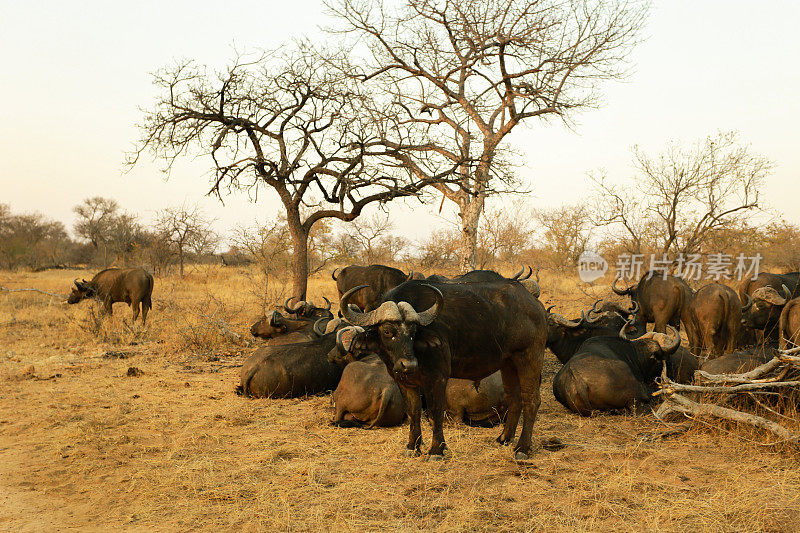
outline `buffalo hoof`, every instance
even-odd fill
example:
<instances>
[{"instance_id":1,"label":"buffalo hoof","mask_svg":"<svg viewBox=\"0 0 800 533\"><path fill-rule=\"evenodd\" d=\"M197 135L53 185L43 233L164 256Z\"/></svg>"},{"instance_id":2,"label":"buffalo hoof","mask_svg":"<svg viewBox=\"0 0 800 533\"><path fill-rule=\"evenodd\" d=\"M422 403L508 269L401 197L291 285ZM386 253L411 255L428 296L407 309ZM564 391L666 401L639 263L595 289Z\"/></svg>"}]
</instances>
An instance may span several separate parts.
<instances>
[{"instance_id":1,"label":"buffalo hoof","mask_svg":"<svg viewBox=\"0 0 800 533\"><path fill-rule=\"evenodd\" d=\"M509 440L503 440L502 435L500 438L499 436L496 440L497 443L503 446L506 446L508 445L513 441Z\"/></svg>"},{"instance_id":2,"label":"buffalo hoof","mask_svg":"<svg viewBox=\"0 0 800 533\"><path fill-rule=\"evenodd\" d=\"M530 458L528 454L524 452L518 450L515 454L515 460L518 461L524 461L529 459Z\"/></svg>"},{"instance_id":3,"label":"buffalo hoof","mask_svg":"<svg viewBox=\"0 0 800 533\"><path fill-rule=\"evenodd\" d=\"M426 456L425 460L428 461L443 461L444 459L444 455L431 454Z\"/></svg>"}]
</instances>

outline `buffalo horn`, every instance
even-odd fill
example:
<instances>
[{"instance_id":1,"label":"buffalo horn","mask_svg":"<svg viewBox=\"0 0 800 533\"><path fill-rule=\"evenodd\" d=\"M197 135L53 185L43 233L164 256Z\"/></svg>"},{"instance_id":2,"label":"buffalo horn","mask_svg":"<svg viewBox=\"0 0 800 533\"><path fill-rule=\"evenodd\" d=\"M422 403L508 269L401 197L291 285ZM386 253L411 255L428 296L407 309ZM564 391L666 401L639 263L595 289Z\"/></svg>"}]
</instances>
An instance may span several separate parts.
<instances>
[{"instance_id":1,"label":"buffalo horn","mask_svg":"<svg viewBox=\"0 0 800 533\"><path fill-rule=\"evenodd\" d=\"M294 295L286 300L283 307L288 312L293 314L297 314L302 311L306 304L306 301L300 301L296 307L291 307L290 302L294 299Z\"/></svg>"},{"instance_id":2,"label":"buffalo horn","mask_svg":"<svg viewBox=\"0 0 800 533\"><path fill-rule=\"evenodd\" d=\"M278 327L279 325L277 321L277 319L281 316L279 312L275 310L270 314L269 325L272 327Z\"/></svg>"},{"instance_id":3,"label":"buffalo horn","mask_svg":"<svg viewBox=\"0 0 800 533\"><path fill-rule=\"evenodd\" d=\"M520 270L513 275L512 275L510 279L517 280L519 280L521 275L522 275L525 270L525 269L524 265Z\"/></svg>"},{"instance_id":4,"label":"buffalo horn","mask_svg":"<svg viewBox=\"0 0 800 533\"><path fill-rule=\"evenodd\" d=\"M340 310L344 318L349 322L354 325L365 327L373 325L377 322L376 310L365 313L357 311L349 306L349 299L357 292L370 286L366 284L352 288L342 295L340 302Z\"/></svg>"},{"instance_id":5,"label":"buffalo horn","mask_svg":"<svg viewBox=\"0 0 800 533\"><path fill-rule=\"evenodd\" d=\"M634 300L632 300L632 305L630 309L628 309L628 313L632 315L634 315L638 313L640 307L638 301Z\"/></svg>"},{"instance_id":6,"label":"buffalo horn","mask_svg":"<svg viewBox=\"0 0 800 533\"><path fill-rule=\"evenodd\" d=\"M599 321L602 317L599 313L596 318L591 318L591 314L592 310L590 310L588 315L588 317L586 312L582 311L581 323L592 324L593 324Z\"/></svg>"},{"instance_id":7,"label":"buffalo horn","mask_svg":"<svg viewBox=\"0 0 800 533\"><path fill-rule=\"evenodd\" d=\"M788 287L784 284L782 284L782 289L783 291L787 302L792 299L792 294Z\"/></svg>"},{"instance_id":8,"label":"buffalo horn","mask_svg":"<svg viewBox=\"0 0 800 533\"><path fill-rule=\"evenodd\" d=\"M628 326L632 323L634 319L630 317L625 323L620 330L619 335L619 337L625 340L632 340L627 337L627 336L625 331Z\"/></svg>"},{"instance_id":9,"label":"buffalo horn","mask_svg":"<svg viewBox=\"0 0 800 533\"><path fill-rule=\"evenodd\" d=\"M332 305L329 299L324 296L322 298L325 300L326 304L325 312L326 311L330 311Z\"/></svg>"},{"instance_id":10,"label":"buffalo horn","mask_svg":"<svg viewBox=\"0 0 800 533\"><path fill-rule=\"evenodd\" d=\"M328 318L321 318L315 322L313 326L313 330L316 335L320 337L324 336L325 334L325 329L321 323L326 322L325 326L326 325L327 325Z\"/></svg>"},{"instance_id":11,"label":"buffalo horn","mask_svg":"<svg viewBox=\"0 0 800 533\"><path fill-rule=\"evenodd\" d=\"M667 325L667 330L669 335L672 340L668 345L662 344L663 337L660 338L658 342L663 351L667 353L671 353L675 351L680 346L681 340L680 335L674 327Z\"/></svg>"},{"instance_id":12,"label":"buffalo horn","mask_svg":"<svg viewBox=\"0 0 800 533\"><path fill-rule=\"evenodd\" d=\"M546 313L549 314L551 314L551 310L555 307L555 305L551 305L546 309Z\"/></svg>"},{"instance_id":13,"label":"buffalo horn","mask_svg":"<svg viewBox=\"0 0 800 533\"><path fill-rule=\"evenodd\" d=\"M742 307L742 312L749 310L749 309L753 304L753 300L749 293L748 295L746 292L745 296L746 298L746 302Z\"/></svg>"},{"instance_id":14,"label":"buffalo horn","mask_svg":"<svg viewBox=\"0 0 800 533\"><path fill-rule=\"evenodd\" d=\"M616 286L620 278L616 278L613 282L611 287L613 292L621 296L627 295L631 293L633 287L629 287L625 289L618 289Z\"/></svg>"},{"instance_id":15,"label":"buffalo horn","mask_svg":"<svg viewBox=\"0 0 800 533\"><path fill-rule=\"evenodd\" d=\"M417 312L420 325L426 326L432 323L436 318L444 303L444 299L440 290L428 284L420 285L426 287L435 292L436 302L428 309L422 312Z\"/></svg>"},{"instance_id":16,"label":"buffalo horn","mask_svg":"<svg viewBox=\"0 0 800 533\"><path fill-rule=\"evenodd\" d=\"M340 268L336 268L332 271L331 276L334 281L337 281L337 277L336 274L339 269Z\"/></svg>"},{"instance_id":17,"label":"buffalo horn","mask_svg":"<svg viewBox=\"0 0 800 533\"><path fill-rule=\"evenodd\" d=\"M549 316L558 324L568 328L575 328L580 327L585 317L583 314L581 320L577 321L572 321L561 315L557 313L550 313Z\"/></svg>"}]
</instances>

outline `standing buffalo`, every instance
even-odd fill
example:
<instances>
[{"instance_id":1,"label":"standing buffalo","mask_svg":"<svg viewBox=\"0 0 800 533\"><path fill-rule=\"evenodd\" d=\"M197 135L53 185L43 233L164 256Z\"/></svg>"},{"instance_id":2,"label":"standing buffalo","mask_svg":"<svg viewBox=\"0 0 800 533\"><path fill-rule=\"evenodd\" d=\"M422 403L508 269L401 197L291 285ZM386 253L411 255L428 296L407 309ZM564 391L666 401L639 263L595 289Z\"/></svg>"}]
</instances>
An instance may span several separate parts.
<instances>
[{"instance_id":1,"label":"standing buffalo","mask_svg":"<svg viewBox=\"0 0 800 533\"><path fill-rule=\"evenodd\" d=\"M373 310L379 305L382 295L390 289L414 277L414 273L407 274L396 268L376 264L367 266L351 265L340 270L336 269L332 274L332 278L336 283L340 298L344 293L357 286L364 285L368 288L355 296L350 303L357 305L361 310L368 311Z\"/></svg>"},{"instance_id":2,"label":"standing buffalo","mask_svg":"<svg viewBox=\"0 0 800 533\"><path fill-rule=\"evenodd\" d=\"M428 281L408 281L388 291L377 309L362 314L348 306L352 297L367 286L355 287L341 297L340 307L345 318L353 324L365 328L363 335L369 350L378 353L402 390L411 422L406 452L409 456L418 453L422 444L420 423L422 404L420 392L425 395L433 427L433 438L427 457L440 460L446 447L443 432L447 379L453 377L476 381L500 370L509 408L503 431L497 442L506 444L513 441L520 415L524 409L523 429L514 450L518 459L528 458L530 452L533 427L540 402L540 385L547 326L545 311L540 302L517 281L504 280L481 283L439 283Z\"/></svg>"},{"instance_id":3,"label":"standing buffalo","mask_svg":"<svg viewBox=\"0 0 800 533\"><path fill-rule=\"evenodd\" d=\"M776 293L789 299L800 295L800 272L792 272L785 274L761 273L754 279L746 279L739 286L739 297L745 307L744 311L748 310L756 297L756 292L770 286ZM776 310L767 314L766 318L754 320L762 325L756 326L750 326L754 321L743 321L744 326L757 329L756 336L758 341L762 343L765 337L778 341L777 328L781 310ZM788 294L784 291L783 286L788 290ZM765 293L761 290L760 294Z\"/></svg>"},{"instance_id":4,"label":"standing buffalo","mask_svg":"<svg viewBox=\"0 0 800 533\"><path fill-rule=\"evenodd\" d=\"M244 363L240 372L240 384L237 388L237 393L245 396L263 398L279 398L296 397L324 392L335 388L341 376L342 368L328 361L328 353L336 347L336 331L331 331L313 339L289 344L261 346Z\"/></svg>"},{"instance_id":5,"label":"standing buffalo","mask_svg":"<svg viewBox=\"0 0 800 533\"><path fill-rule=\"evenodd\" d=\"M690 350L699 356L704 353L708 353L711 358L720 356L726 352L732 352L736 343L742 316L742 304L734 290L720 283L712 283L702 287L693 296L689 306L688 319L684 324L686 329Z\"/></svg>"},{"instance_id":6,"label":"standing buffalo","mask_svg":"<svg viewBox=\"0 0 800 533\"><path fill-rule=\"evenodd\" d=\"M147 315L152 306L153 277L141 267L127 269L115 268L105 269L94 276L91 281L74 279L74 286L67 300L68 304L75 304L86 298L95 297L101 301L103 305L102 309L105 314L111 315L113 302L126 302L132 309L134 321L138 318L141 306L142 326L146 323Z\"/></svg>"},{"instance_id":7,"label":"standing buffalo","mask_svg":"<svg viewBox=\"0 0 800 533\"><path fill-rule=\"evenodd\" d=\"M779 345L780 349L787 349L789 343L796 344L800 344L800 298L794 298L785 305L780 315L779 328Z\"/></svg>"},{"instance_id":8,"label":"standing buffalo","mask_svg":"<svg viewBox=\"0 0 800 533\"><path fill-rule=\"evenodd\" d=\"M333 395L335 414L332 423L342 427L350 427L363 426L367 428L396 426L402 422L405 416L402 394L397 384L389 374L381 359L374 353L362 352L363 344L353 340L364 330L357 327L344 327L337 332L337 343L335 348L328 353L328 361L344 367L340 381Z\"/></svg>"},{"instance_id":9,"label":"standing buffalo","mask_svg":"<svg viewBox=\"0 0 800 533\"><path fill-rule=\"evenodd\" d=\"M681 321L688 322L688 311L693 291L683 279L673 276L663 276L652 271L643 276L637 284L625 289L618 289L616 286L618 279L613 280L612 291L619 295L629 295L632 301L638 304L637 318L639 323L646 327L648 323L654 322L654 332L666 333L666 326L671 325L678 331Z\"/></svg>"},{"instance_id":10,"label":"standing buffalo","mask_svg":"<svg viewBox=\"0 0 800 533\"><path fill-rule=\"evenodd\" d=\"M622 329L619 336L609 336L593 337L584 342L576 354L565 364L554 378L553 389L556 399L567 408L583 416L588 416L594 411L613 411L648 404L652 399L651 384L660 373L664 360L680 347L680 337L677 330L668 325L669 334L650 332L632 340L627 339Z\"/></svg>"},{"instance_id":11,"label":"standing buffalo","mask_svg":"<svg viewBox=\"0 0 800 533\"><path fill-rule=\"evenodd\" d=\"M777 328L783 308L791 298L791 291L786 285L782 285L779 291L771 286L763 286L753 291L752 295L746 294L748 301L742 309L742 315L741 322L745 327L756 330L760 333L759 340L770 339L777 340L778 333Z\"/></svg>"},{"instance_id":12,"label":"standing buffalo","mask_svg":"<svg viewBox=\"0 0 800 533\"><path fill-rule=\"evenodd\" d=\"M470 426L485 427L493 427L502 421L506 415L507 407L501 374L496 372L478 382L470 380L451 378L447 381L445 402L448 415Z\"/></svg>"},{"instance_id":13,"label":"standing buffalo","mask_svg":"<svg viewBox=\"0 0 800 533\"><path fill-rule=\"evenodd\" d=\"M323 297L326 302L326 307L316 307L311 302L301 301L294 308L290 305L292 298L288 299L283 306L286 314L275 309L271 314L260 319L251 326L250 331L253 336L258 338L269 339L284 335L295 333L302 333L309 339L314 338L313 326L315 322L322 318L332 318L330 301Z\"/></svg>"}]
</instances>

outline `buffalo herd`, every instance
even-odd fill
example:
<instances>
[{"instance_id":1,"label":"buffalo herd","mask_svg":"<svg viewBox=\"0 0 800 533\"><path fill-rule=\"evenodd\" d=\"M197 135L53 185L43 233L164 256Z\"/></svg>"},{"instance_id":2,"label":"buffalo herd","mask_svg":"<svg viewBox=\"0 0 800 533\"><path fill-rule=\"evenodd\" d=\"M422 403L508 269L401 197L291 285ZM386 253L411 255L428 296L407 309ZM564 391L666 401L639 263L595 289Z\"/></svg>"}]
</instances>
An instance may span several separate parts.
<instances>
[{"instance_id":1,"label":"buffalo herd","mask_svg":"<svg viewBox=\"0 0 800 533\"><path fill-rule=\"evenodd\" d=\"M750 371L800 339L800 273L760 274L743 282L737 292L722 283L710 283L694 291L682 278L649 272L633 285L621 289L616 279L611 290L628 299L622 303L601 300L572 319L541 305L539 280L530 267L508 277L490 270L477 270L451 278L436 274L427 277L380 265L346 267L332 272L339 294L338 317L327 298L323 307L291 298L252 325L250 334L265 341L242 365L237 393L254 398L299 397L333 390L334 424L343 427L388 427L410 420L405 455L422 455L421 419L424 413L432 425L432 437L425 456L430 460L442 459L446 450L443 421L447 416L472 426L504 425L498 443L513 445L515 459L524 460L531 455L533 427L541 401L540 392L545 349L549 349L562 365L553 379L553 396L567 409L585 417L596 411L640 410L650 407L662 369L672 381L691 383L697 370L716 375ZM141 312L143 325L151 306L153 278L142 269L111 268L99 273L90 281L76 279L68 303L91 297L100 299L107 314L116 301L130 304L135 321ZM686 334L687 346L682 346L681 326ZM521 417L522 427L518 440L514 440Z\"/></svg>"}]
</instances>

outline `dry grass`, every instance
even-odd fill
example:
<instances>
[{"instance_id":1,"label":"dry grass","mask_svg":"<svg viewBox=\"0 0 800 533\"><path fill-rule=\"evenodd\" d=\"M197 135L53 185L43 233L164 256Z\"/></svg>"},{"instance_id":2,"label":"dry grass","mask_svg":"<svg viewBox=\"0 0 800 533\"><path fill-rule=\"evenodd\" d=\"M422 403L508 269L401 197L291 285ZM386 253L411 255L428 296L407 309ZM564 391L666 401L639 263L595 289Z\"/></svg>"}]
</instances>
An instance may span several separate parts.
<instances>
[{"instance_id":1,"label":"dry grass","mask_svg":"<svg viewBox=\"0 0 800 533\"><path fill-rule=\"evenodd\" d=\"M698 429L664 441L644 442L637 435L659 430L652 417L606 415L584 419L566 412L552 397L550 383L559 365L548 355L537 436L557 436L569 446L558 452L538 451L528 464L515 464L508 449L494 446L497 429L468 428L452 422L445 430L453 456L448 462L431 464L399 456L406 427L365 431L329 427L330 401L328 396L294 400L246 400L233 394L239 364L251 349L207 323L212 315L243 335L261 307L245 286L251 277L243 271L206 267L193 270L185 279L157 278L151 321L145 329L130 324L129 309L118 303L113 318L95 321L88 303L68 307L40 294L0 293L0 522L0 528L35 531L58 528L160 530L184 529L291 530L465 530L800 531L800 473L795 452L759 445L770 438L753 432ZM542 273L543 301L556 302L567 316L592 300L568 277ZM0 273L0 285L65 292L71 279L87 272ZM335 296L333 283L325 272L311 282L310 297ZM143 370L141 377L127 377L131 365Z\"/></svg>"}]
</instances>

